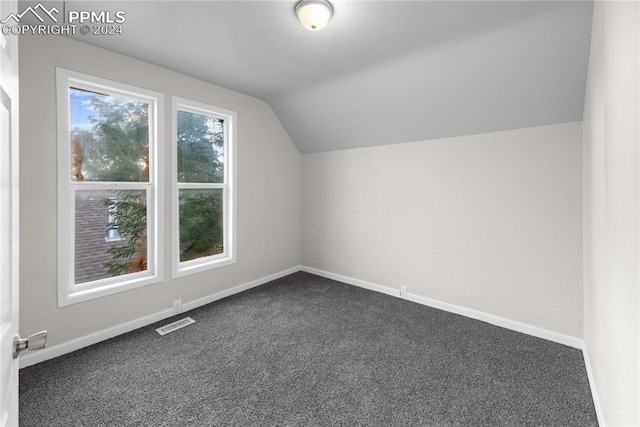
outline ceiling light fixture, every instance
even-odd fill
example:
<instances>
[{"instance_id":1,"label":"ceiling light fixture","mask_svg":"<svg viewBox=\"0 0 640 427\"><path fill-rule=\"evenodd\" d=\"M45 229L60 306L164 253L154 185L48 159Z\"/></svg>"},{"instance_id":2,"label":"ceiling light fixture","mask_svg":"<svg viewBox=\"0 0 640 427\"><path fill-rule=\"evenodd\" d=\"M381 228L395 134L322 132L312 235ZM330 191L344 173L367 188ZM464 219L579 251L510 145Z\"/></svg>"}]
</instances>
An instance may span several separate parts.
<instances>
[{"instance_id":1,"label":"ceiling light fixture","mask_svg":"<svg viewBox=\"0 0 640 427\"><path fill-rule=\"evenodd\" d=\"M333 7L327 0L300 0L296 5L295 12L302 25L309 30L316 31L323 29L327 24L333 13Z\"/></svg>"}]
</instances>

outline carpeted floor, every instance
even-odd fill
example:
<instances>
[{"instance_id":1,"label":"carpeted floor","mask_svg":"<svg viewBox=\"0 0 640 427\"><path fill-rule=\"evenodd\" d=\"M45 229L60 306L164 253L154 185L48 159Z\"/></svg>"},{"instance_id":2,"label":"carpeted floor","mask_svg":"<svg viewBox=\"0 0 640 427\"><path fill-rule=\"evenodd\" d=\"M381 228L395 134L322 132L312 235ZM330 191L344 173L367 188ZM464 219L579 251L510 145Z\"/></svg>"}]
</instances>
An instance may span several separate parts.
<instances>
[{"instance_id":1,"label":"carpeted floor","mask_svg":"<svg viewBox=\"0 0 640 427\"><path fill-rule=\"evenodd\" d=\"M597 426L597 422L582 355L579 350L370 291L300 272L187 313L20 371L20 426L387 426ZM197 323L164 336L158 335L153 329L189 315Z\"/></svg>"}]
</instances>

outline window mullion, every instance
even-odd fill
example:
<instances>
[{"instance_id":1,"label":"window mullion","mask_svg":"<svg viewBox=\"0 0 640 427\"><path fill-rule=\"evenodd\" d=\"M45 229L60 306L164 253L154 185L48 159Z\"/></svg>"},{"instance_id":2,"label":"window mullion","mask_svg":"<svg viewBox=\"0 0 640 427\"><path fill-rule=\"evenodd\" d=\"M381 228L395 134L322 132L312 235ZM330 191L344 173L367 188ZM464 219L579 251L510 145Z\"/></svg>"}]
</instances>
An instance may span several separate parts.
<instances>
[{"instance_id":1,"label":"window mullion","mask_svg":"<svg viewBox=\"0 0 640 427\"><path fill-rule=\"evenodd\" d=\"M178 183L177 186L178 189L224 189L226 188L226 184L222 183Z\"/></svg>"},{"instance_id":2,"label":"window mullion","mask_svg":"<svg viewBox=\"0 0 640 427\"><path fill-rule=\"evenodd\" d=\"M141 183L131 182L91 182L84 181L80 182L71 182L70 185L72 189L78 190L80 189L87 190L146 190L151 188L151 183L139 182Z\"/></svg>"}]
</instances>

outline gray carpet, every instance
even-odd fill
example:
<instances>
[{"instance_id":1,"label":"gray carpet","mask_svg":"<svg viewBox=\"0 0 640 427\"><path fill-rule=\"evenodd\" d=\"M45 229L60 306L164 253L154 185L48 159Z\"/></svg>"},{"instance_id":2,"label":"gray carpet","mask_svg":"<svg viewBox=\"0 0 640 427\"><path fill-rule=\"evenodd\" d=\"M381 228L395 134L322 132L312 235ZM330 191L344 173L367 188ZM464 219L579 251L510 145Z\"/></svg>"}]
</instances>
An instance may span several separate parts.
<instances>
[{"instance_id":1,"label":"gray carpet","mask_svg":"<svg viewBox=\"0 0 640 427\"><path fill-rule=\"evenodd\" d=\"M20 371L20 426L459 426L592 426L597 422L581 351L406 301L300 272L164 321ZM153 329L188 315L197 323L161 337Z\"/></svg>"}]
</instances>

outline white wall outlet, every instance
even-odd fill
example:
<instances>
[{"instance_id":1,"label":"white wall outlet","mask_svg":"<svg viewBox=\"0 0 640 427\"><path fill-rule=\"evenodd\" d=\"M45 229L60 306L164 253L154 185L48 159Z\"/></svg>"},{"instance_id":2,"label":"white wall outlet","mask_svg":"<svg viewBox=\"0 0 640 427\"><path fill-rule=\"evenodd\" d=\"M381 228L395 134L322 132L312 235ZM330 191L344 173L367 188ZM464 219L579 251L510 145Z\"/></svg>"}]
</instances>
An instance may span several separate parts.
<instances>
[{"instance_id":1,"label":"white wall outlet","mask_svg":"<svg viewBox=\"0 0 640 427\"><path fill-rule=\"evenodd\" d=\"M182 311L182 303L181 299L178 299L173 302L173 310L175 314L183 312Z\"/></svg>"},{"instance_id":2,"label":"white wall outlet","mask_svg":"<svg viewBox=\"0 0 640 427\"><path fill-rule=\"evenodd\" d=\"M401 286L400 289L400 296L406 296L407 294L407 287L405 286Z\"/></svg>"}]
</instances>

